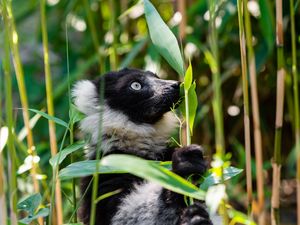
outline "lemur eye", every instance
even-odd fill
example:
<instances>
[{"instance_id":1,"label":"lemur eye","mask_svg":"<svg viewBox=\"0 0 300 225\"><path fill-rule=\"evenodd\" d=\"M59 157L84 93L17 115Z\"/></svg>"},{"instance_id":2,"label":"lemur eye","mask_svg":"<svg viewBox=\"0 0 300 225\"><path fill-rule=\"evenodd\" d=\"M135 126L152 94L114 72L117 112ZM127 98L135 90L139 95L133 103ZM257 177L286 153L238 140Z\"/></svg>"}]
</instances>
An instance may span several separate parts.
<instances>
[{"instance_id":1,"label":"lemur eye","mask_svg":"<svg viewBox=\"0 0 300 225\"><path fill-rule=\"evenodd\" d=\"M132 82L130 87L134 90L139 91L137 90L141 90L142 87L140 83L138 82Z\"/></svg>"}]
</instances>

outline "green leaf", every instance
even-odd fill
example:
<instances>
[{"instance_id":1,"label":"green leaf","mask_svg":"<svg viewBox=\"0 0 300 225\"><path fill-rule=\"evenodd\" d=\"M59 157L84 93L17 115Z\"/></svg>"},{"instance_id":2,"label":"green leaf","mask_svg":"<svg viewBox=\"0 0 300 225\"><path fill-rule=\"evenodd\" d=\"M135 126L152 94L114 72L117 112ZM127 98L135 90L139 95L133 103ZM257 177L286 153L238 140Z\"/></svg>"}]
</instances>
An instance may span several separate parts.
<instances>
[{"instance_id":1,"label":"green leaf","mask_svg":"<svg viewBox=\"0 0 300 225\"><path fill-rule=\"evenodd\" d=\"M64 121L56 117L51 116L44 112L34 109L28 109L28 110L38 114L49 120L53 121L58 124L67 128L68 130L69 128L68 124Z\"/></svg>"},{"instance_id":2,"label":"green leaf","mask_svg":"<svg viewBox=\"0 0 300 225\"><path fill-rule=\"evenodd\" d=\"M193 132L193 127L197 110L198 104L198 100L196 92L196 85L195 81L194 81L188 91L189 107L189 123L191 134L192 136Z\"/></svg>"},{"instance_id":3,"label":"green leaf","mask_svg":"<svg viewBox=\"0 0 300 225\"><path fill-rule=\"evenodd\" d=\"M202 190L206 190L211 186L217 184L219 184L221 182L220 178L213 173L210 174L210 175L205 178L203 182L200 186L200 187ZM224 181L228 180L235 176L239 174L244 170L242 169L241 169L230 166L230 167L225 168L223 171Z\"/></svg>"},{"instance_id":4,"label":"green leaf","mask_svg":"<svg viewBox=\"0 0 300 225\"><path fill-rule=\"evenodd\" d=\"M36 193L38 194L34 194L28 197L22 201L18 203L17 208L19 210L23 210L27 212L28 212L29 216L33 216L36 210L40 204L42 199L40 193Z\"/></svg>"},{"instance_id":5,"label":"green leaf","mask_svg":"<svg viewBox=\"0 0 300 225\"><path fill-rule=\"evenodd\" d=\"M189 125L191 133L191 136L193 133L193 127L196 115L198 104L198 100L196 90L196 85L195 80L190 87L188 91L188 97L189 105L188 103L189 111ZM187 120L186 116L185 103L185 99L180 103L179 108L179 109L185 119L186 120ZM181 87L181 89L184 89L182 86Z\"/></svg>"},{"instance_id":6,"label":"green leaf","mask_svg":"<svg viewBox=\"0 0 300 225\"><path fill-rule=\"evenodd\" d=\"M151 39L157 50L175 70L176 70L178 74L183 75L184 73L184 68L183 61L178 44L177 39L169 28L162 19L159 14L149 0L144 0L144 7L145 15L150 35Z\"/></svg>"},{"instance_id":7,"label":"green leaf","mask_svg":"<svg viewBox=\"0 0 300 225\"><path fill-rule=\"evenodd\" d=\"M203 191L199 189L191 183L179 176L165 168L152 161L148 161L134 156L124 155L111 155L104 157L101 161L101 166L109 166L123 171L127 171L127 172L137 176L150 181L155 182L168 189L181 194L197 199L203 200L205 195Z\"/></svg>"},{"instance_id":8,"label":"green leaf","mask_svg":"<svg viewBox=\"0 0 300 225\"><path fill-rule=\"evenodd\" d=\"M270 0L259 0L258 2L261 12L261 14L259 20L258 19L260 29L263 37L267 44L267 52L270 53L271 53L274 47L275 37L275 30L274 32L275 24L274 14L272 8L272 4Z\"/></svg>"},{"instance_id":9,"label":"green leaf","mask_svg":"<svg viewBox=\"0 0 300 225\"><path fill-rule=\"evenodd\" d=\"M80 121L84 118L84 114L80 112L74 104L71 104L70 109L69 116L70 114L70 122L71 120L73 125L74 124Z\"/></svg>"},{"instance_id":10,"label":"green leaf","mask_svg":"<svg viewBox=\"0 0 300 225\"><path fill-rule=\"evenodd\" d=\"M52 167L56 167L59 164L70 154L78 150L83 148L85 146L85 142L77 142L79 143L75 143L65 148L50 159L49 162L50 163Z\"/></svg>"},{"instance_id":11,"label":"green leaf","mask_svg":"<svg viewBox=\"0 0 300 225\"><path fill-rule=\"evenodd\" d=\"M76 162L69 165L65 168L60 171L59 174L59 178L62 180L70 179L75 178L88 176L93 175L96 171L96 167L97 161L95 160L86 160L84 161ZM105 174L110 173L127 173L124 171L122 171L112 167L99 165L99 173Z\"/></svg>"},{"instance_id":12,"label":"green leaf","mask_svg":"<svg viewBox=\"0 0 300 225\"><path fill-rule=\"evenodd\" d=\"M28 216L18 221L20 221L20 222L25 224L29 224L33 221L39 218L40 217L45 217L49 215L49 209L47 208L41 208L36 214L32 216Z\"/></svg>"},{"instance_id":13,"label":"green leaf","mask_svg":"<svg viewBox=\"0 0 300 225\"><path fill-rule=\"evenodd\" d=\"M186 71L184 79L184 88L187 92L189 90L192 83L193 78L193 74L192 69L191 62L189 62L189 65Z\"/></svg>"}]
</instances>

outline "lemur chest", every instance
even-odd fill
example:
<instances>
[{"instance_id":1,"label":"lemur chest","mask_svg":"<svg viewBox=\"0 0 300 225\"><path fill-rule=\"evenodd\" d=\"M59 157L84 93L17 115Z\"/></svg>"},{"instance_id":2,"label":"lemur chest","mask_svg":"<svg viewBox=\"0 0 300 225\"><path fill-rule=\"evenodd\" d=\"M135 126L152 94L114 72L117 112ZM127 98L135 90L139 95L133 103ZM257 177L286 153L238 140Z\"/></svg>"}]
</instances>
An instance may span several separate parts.
<instances>
[{"instance_id":1,"label":"lemur chest","mask_svg":"<svg viewBox=\"0 0 300 225\"><path fill-rule=\"evenodd\" d=\"M165 152L167 144L166 138L158 135L153 134L143 134L122 128L117 128L119 129L113 128L115 129L106 130L105 134L103 137L101 146L104 152L109 153L116 151L120 151L125 153L130 154L136 155L145 158L156 159L160 159L162 154Z\"/></svg>"}]
</instances>

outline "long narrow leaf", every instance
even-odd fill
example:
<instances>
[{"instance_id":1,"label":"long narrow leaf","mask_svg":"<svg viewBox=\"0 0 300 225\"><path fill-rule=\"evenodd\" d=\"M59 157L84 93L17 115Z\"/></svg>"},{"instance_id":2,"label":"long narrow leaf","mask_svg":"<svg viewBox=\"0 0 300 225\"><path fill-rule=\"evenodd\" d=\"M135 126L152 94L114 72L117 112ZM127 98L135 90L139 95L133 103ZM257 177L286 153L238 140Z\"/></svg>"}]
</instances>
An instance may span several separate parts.
<instances>
[{"instance_id":1,"label":"long narrow leaf","mask_svg":"<svg viewBox=\"0 0 300 225\"><path fill-rule=\"evenodd\" d=\"M101 166L108 166L116 168L120 170L126 171L137 176L145 179L151 181L155 182L168 189L181 194L197 199L203 200L205 195L203 191L199 189L191 183L189 182L165 168L156 163L142 159L137 157L126 155L109 155L101 160Z\"/></svg>"},{"instance_id":2,"label":"long narrow leaf","mask_svg":"<svg viewBox=\"0 0 300 225\"><path fill-rule=\"evenodd\" d=\"M94 174L96 170L96 166L97 162L96 160L87 160L85 161L81 161L73 163L69 165L65 168L63 169L59 172L59 176L60 180L64 180L81 177L89 176ZM100 166L99 168L99 172L100 174L113 173L126 173L125 171L121 171L116 169L117 168L106 166Z\"/></svg>"},{"instance_id":3,"label":"long narrow leaf","mask_svg":"<svg viewBox=\"0 0 300 225\"><path fill-rule=\"evenodd\" d=\"M67 147L58 153L49 160L49 164L50 163L52 167L56 167L59 164L70 154L78 150L83 148L85 146L85 142L78 142L80 143L75 143Z\"/></svg>"},{"instance_id":4,"label":"long narrow leaf","mask_svg":"<svg viewBox=\"0 0 300 225\"><path fill-rule=\"evenodd\" d=\"M184 66L178 43L176 38L172 32L162 19L159 14L149 0L144 0L144 9L147 23L151 39L157 50L166 60L177 72L179 74L183 76L184 74Z\"/></svg>"},{"instance_id":5,"label":"long narrow leaf","mask_svg":"<svg viewBox=\"0 0 300 225\"><path fill-rule=\"evenodd\" d=\"M48 114L44 112L34 109L28 109L28 110L38 114L49 120L51 120L58 124L67 128L68 130L69 128L68 124L64 121L56 117L51 116Z\"/></svg>"}]
</instances>

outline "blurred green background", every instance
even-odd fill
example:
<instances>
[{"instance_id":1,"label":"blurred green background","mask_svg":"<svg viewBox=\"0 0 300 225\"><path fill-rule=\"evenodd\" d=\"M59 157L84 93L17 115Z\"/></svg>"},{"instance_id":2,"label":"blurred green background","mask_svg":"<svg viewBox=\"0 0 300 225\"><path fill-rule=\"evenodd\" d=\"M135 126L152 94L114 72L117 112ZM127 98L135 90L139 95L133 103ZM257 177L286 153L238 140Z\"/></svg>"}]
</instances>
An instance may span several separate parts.
<instances>
[{"instance_id":1,"label":"blurred green background","mask_svg":"<svg viewBox=\"0 0 300 225\"><path fill-rule=\"evenodd\" d=\"M55 116L68 121L68 95L67 62L69 63L71 82L80 79L93 79L103 72L128 67L132 67L150 70L167 79L179 79L176 73L156 51L149 38L142 5L135 5L138 1L124 0L47 0L47 22L54 100ZM223 100L223 113L225 133L226 151L232 153L232 165L241 168L245 168L244 133L243 116L243 102L240 57L239 33L236 0L219 0L218 7L217 25ZM265 188L266 198L270 199L271 189L271 159L273 154L276 104L276 71L277 67L275 35L275 2L270 0L250 0L248 6L251 16L253 46L255 51L257 70L257 78L263 146L263 153L265 173ZM213 91L211 71L203 51L209 49L208 32L209 15L206 0L187 0L185 10L187 23L185 28L186 36L181 40L184 57L191 60L196 81L199 104L197 112L192 142L203 145L210 157L215 151L214 122L211 104ZM16 26L19 36L19 47L25 74L25 78L30 108L41 109L46 107L43 53L39 4L39 0L13 0L12 3ZM282 142L283 162L282 183L282 207L287 209L286 219L292 222L296 220L295 209L296 205L295 178L296 173L294 143L292 78L291 73L291 47L289 1L283 1L284 48L287 73L286 80L284 120ZM33 134L42 172L51 177L51 168L48 162L50 156L48 126L48 120L40 119L33 128ZM178 2L174 0L153 0L152 2L177 37L182 16L178 11ZM228 192L233 198L237 207L243 210L245 199L245 176L240 176L232 180ZM13 83L14 116L17 134L23 126L17 82L14 75ZM19 142L16 147L20 166L27 156L25 143ZM297 0L295 9L297 41L298 47L300 40L300 12ZM19 187L24 194L31 191L30 179L24 177L18 181L24 184ZM4 41L3 34L3 21L0 20L0 65L2 62ZM65 129L57 125L57 137L60 144ZM103 65L99 70L97 50L104 60ZM72 186L68 183L62 183L63 189L66 193ZM255 185L255 168L253 159L253 179ZM96 50L97 40L100 46ZM67 43L69 56L67 60ZM0 90L4 92L3 85Z\"/></svg>"}]
</instances>

